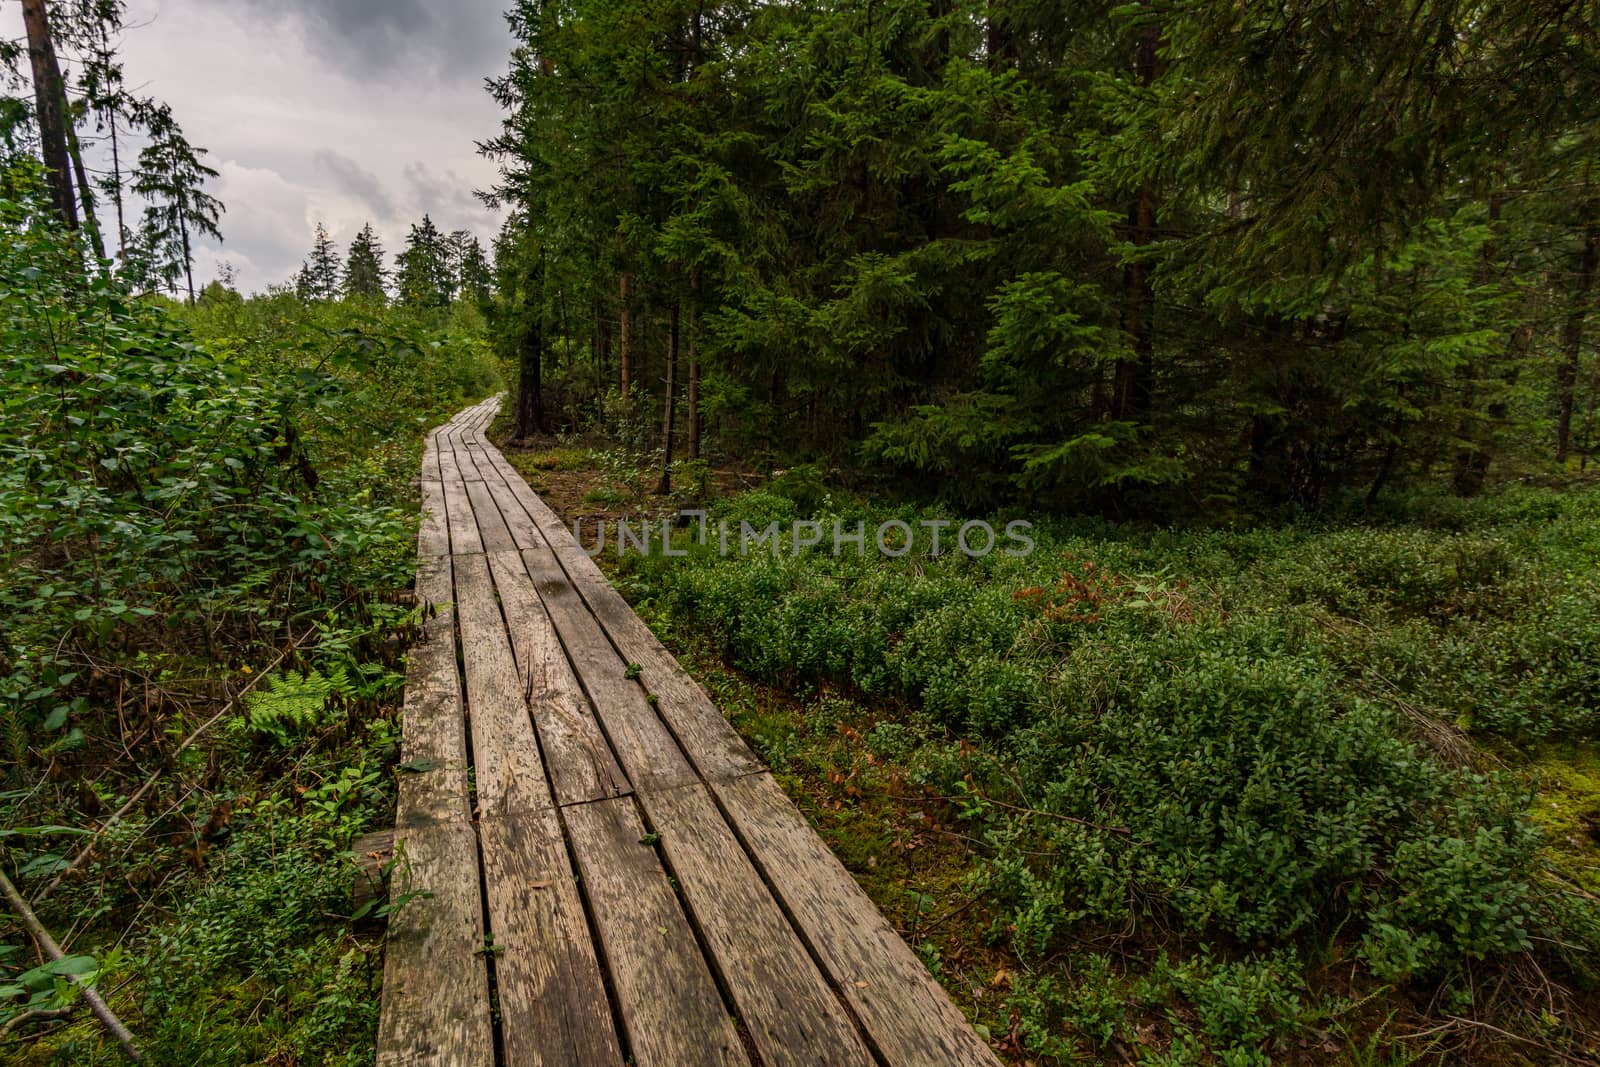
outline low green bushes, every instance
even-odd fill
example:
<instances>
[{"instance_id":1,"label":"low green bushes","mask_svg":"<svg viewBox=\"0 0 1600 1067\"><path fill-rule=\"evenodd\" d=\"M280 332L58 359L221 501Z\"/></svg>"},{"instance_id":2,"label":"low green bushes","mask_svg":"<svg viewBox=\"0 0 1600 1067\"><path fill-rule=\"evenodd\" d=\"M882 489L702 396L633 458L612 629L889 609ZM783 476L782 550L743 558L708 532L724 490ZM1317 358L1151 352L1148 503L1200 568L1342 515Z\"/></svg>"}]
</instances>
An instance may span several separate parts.
<instances>
[{"instance_id":1,"label":"low green bushes","mask_svg":"<svg viewBox=\"0 0 1600 1067\"><path fill-rule=\"evenodd\" d=\"M1578 982L1596 950L1594 902L1555 887L1528 811L1535 777L1519 769L1545 739L1595 742L1600 654L1600 527L1595 520L1600 493L1522 491L1455 511L1446 530L1403 516L1377 523L1193 532L1116 529L1094 522L1035 531L1037 550L1025 558L910 555L899 559L818 550L719 557L710 546L629 562L634 591L678 623L716 636L730 661L759 678L795 687L823 682L923 709L910 721L882 724L871 735L935 795L960 798L964 832L985 844L973 881L993 909L992 936L1042 970L1081 937L1097 931L1171 931L1188 950L1215 945L1242 966L1267 951L1292 987L1313 956L1354 955L1372 981L1447 983L1466 968L1557 941L1573 949L1555 965ZM807 513L778 491L735 499L720 517L760 524ZM1202 1026L1206 1047L1260 1049L1262 1036L1224 1013ZM929 517L849 505L833 509L846 525ZM1197 978L1175 984L1193 1008L1207 986Z\"/></svg>"}]
</instances>

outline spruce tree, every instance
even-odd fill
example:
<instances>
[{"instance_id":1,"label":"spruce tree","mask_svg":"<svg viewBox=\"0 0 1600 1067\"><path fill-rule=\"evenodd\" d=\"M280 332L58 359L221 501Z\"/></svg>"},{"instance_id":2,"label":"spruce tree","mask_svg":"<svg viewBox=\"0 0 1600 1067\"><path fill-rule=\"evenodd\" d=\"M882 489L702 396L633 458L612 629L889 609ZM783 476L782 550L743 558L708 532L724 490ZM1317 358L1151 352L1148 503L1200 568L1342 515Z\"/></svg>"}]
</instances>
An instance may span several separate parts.
<instances>
[{"instance_id":1,"label":"spruce tree","mask_svg":"<svg viewBox=\"0 0 1600 1067\"><path fill-rule=\"evenodd\" d=\"M398 301L409 306L428 308L448 305L453 295L454 279L446 240L429 217L425 215L421 223L411 226L404 250L397 257L396 281Z\"/></svg>"},{"instance_id":2,"label":"spruce tree","mask_svg":"<svg viewBox=\"0 0 1600 1067\"><path fill-rule=\"evenodd\" d=\"M313 248L303 267L306 285L301 298L311 300L334 300L340 295L340 262L332 240L323 224L319 221L315 227Z\"/></svg>"},{"instance_id":3,"label":"spruce tree","mask_svg":"<svg viewBox=\"0 0 1600 1067\"><path fill-rule=\"evenodd\" d=\"M493 281L492 272L481 243L476 236L462 235L464 239L460 242L456 268L456 292L459 299L472 301L481 306L487 304L492 295Z\"/></svg>"},{"instance_id":4,"label":"spruce tree","mask_svg":"<svg viewBox=\"0 0 1600 1067\"><path fill-rule=\"evenodd\" d=\"M201 162L206 150L190 145L165 104L152 111L148 124L150 140L140 154L132 188L153 204L146 212L144 226L159 277L174 279L180 274L185 278L190 303L194 302L193 265L193 239L201 235L222 241L218 223L225 206L204 190L205 181L218 177L218 172Z\"/></svg>"},{"instance_id":5,"label":"spruce tree","mask_svg":"<svg viewBox=\"0 0 1600 1067\"><path fill-rule=\"evenodd\" d=\"M351 243L343 274L342 291L344 298L380 302L386 301L385 285L388 274L383 265L383 250L371 224L366 223Z\"/></svg>"}]
</instances>

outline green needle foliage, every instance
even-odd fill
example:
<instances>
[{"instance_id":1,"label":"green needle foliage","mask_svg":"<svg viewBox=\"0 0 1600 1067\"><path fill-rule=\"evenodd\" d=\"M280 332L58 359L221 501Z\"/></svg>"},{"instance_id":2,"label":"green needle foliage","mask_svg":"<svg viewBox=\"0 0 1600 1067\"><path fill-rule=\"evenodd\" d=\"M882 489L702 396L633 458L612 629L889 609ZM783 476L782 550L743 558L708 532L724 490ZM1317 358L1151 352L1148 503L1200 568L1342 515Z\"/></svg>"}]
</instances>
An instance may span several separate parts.
<instances>
[{"instance_id":1,"label":"green needle foliage","mask_svg":"<svg viewBox=\"0 0 1600 1067\"><path fill-rule=\"evenodd\" d=\"M588 371L575 402L600 419L612 390L660 399L674 308L705 363L700 401L729 453L862 466L922 498L1162 516L1316 506L1351 492L1375 499L1404 481L1433 478L1473 494L1490 471L1587 455L1595 446L1592 305L1595 278L1600 28L1593 5L1423 0L1416 4L1006 1L712 4L521 0L510 14L519 46L494 92L507 111L503 134L485 147L503 163L499 196L540 249L567 344L547 358Z\"/></svg>"}]
</instances>

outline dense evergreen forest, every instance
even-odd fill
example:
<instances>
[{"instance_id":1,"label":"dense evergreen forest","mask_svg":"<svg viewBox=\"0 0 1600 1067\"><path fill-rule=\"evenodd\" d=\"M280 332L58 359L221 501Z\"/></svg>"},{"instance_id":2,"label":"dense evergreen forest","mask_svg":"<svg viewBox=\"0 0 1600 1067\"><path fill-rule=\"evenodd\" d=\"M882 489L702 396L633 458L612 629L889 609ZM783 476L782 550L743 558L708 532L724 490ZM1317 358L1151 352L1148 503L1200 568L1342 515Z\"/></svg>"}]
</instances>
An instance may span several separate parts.
<instances>
[{"instance_id":1,"label":"dense evergreen forest","mask_svg":"<svg viewBox=\"0 0 1600 1067\"><path fill-rule=\"evenodd\" d=\"M583 349L598 384L659 398L663 381L690 382L689 450L702 418L730 443L869 469L969 508L1008 503L1145 516L1204 515L1286 502L1310 506L1423 478L1475 493L1493 468L1588 458L1595 447L1595 386L1585 333L1597 262L1595 10L1588 4L1145 3L591 4L519 3L512 72L493 86L511 116L490 149L506 162L507 239L524 246L526 285L544 293L569 391L594 390L576 370Z\"/></svg>"},{"instance_id":2,"label":"dense evergreen forest","mask_svg":"<svg viewBox=\"0 0 1600 1067\"><path fill-rule=\"evenodd\" d=\"M507 391L492 437L563 519L675 518L692 507L714 522L935 530L977 520L1030 522L1030 553L831 551L827 540L725 552L678 521L677 553L595 558L719 706L1006 1064L1584 1064L1600 1062L1600 493L1591 465L1600 446L1600 5L1590 2L1140 0L1117 4L876 0L787 4L518 0L507 14L506 72L486 82L504 125L479 146L500 175L480 196L503 220L494 242L422 217L388 250L373 227L303 233L304 264L259 294L197 269L197 247L228 232L208 154L122 65L120 0L24 0L26 37L0 49L0 805L0 1058L9 1063L372 1064L387 919L418 893L358 894L356 840L393 824L406 652L427 620L412 598L422 435L468 403Z\"/></svg>"}]
</instances>

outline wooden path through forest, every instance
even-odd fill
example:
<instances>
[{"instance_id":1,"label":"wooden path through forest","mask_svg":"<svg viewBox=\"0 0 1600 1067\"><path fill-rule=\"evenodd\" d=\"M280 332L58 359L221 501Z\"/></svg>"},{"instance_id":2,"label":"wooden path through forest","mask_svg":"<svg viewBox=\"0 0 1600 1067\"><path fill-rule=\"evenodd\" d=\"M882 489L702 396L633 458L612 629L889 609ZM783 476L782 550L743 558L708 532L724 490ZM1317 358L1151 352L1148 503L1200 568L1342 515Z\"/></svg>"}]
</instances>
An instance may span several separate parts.
<instances>
[{"instance_id":1,"label":"wooden path through forest","mask_svg":"<svg viewBox=\"0 0 1600 1067\"><path fill-rule=\"evenodd\" d=\"M466 410L430 435L424 457L417 594L437 610L411 655L406 692L396 863L390 891L425 890L392 916L383 987L378 1064L483 1065L883 1064L898 1067L997 1063L991 1052L706 696L627 605L550 510L485 437L498 399Z\"/></svg>"}]
</instances>

